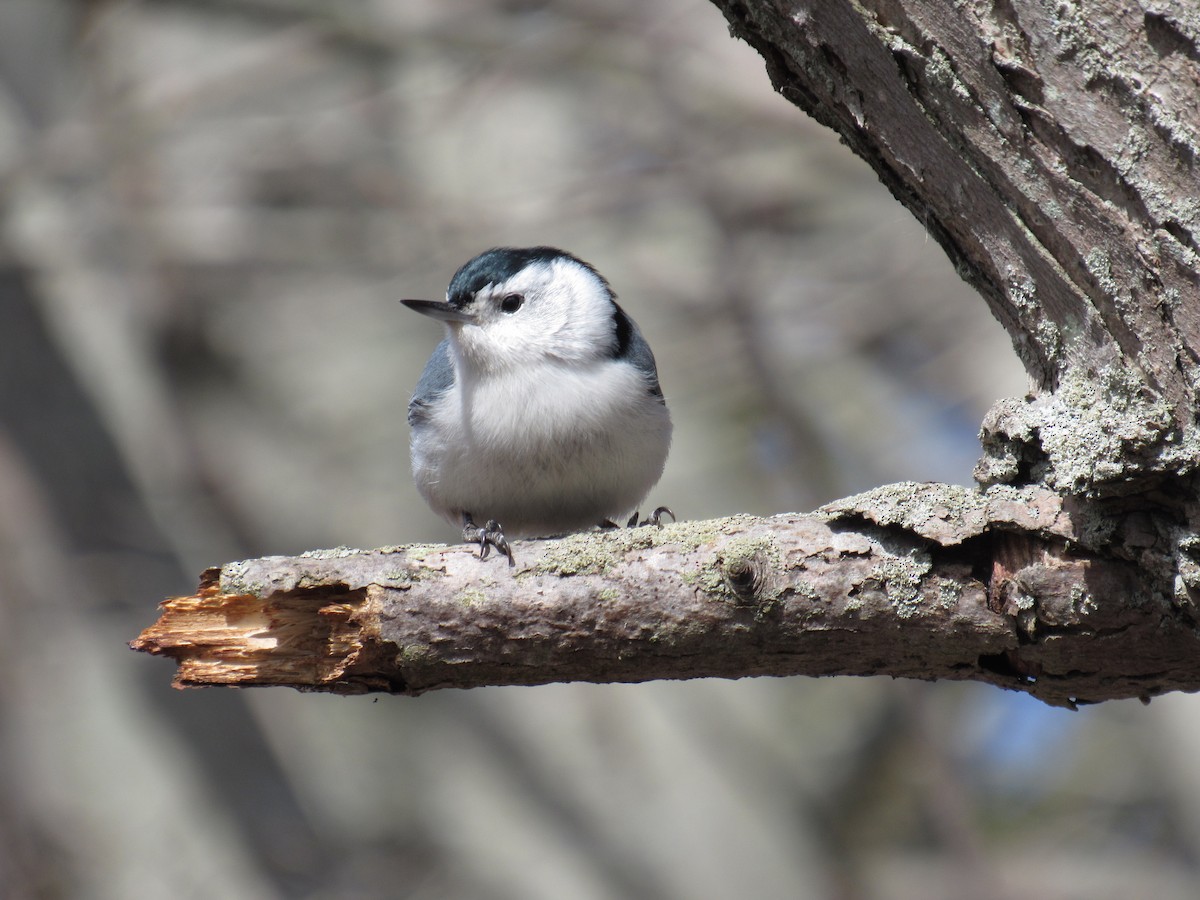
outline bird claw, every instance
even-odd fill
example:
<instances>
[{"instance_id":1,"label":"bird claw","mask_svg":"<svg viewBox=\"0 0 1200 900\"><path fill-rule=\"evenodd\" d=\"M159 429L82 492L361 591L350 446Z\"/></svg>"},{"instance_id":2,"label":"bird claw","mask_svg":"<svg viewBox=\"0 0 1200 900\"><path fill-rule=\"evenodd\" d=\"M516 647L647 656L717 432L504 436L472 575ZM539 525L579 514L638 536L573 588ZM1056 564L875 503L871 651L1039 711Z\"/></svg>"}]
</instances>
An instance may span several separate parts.
<instances>
[{"instance_id":1,"label":"bird claw","mask_svg":"<svg viewBox=\"0 0 1200 900\"><path fill-rule=\"evenodd\" d=\"M665 514L670 516L673 522L677 520L675 515L671 509L665 506L660 506L655 509L647 519L639 521L640 511L635 511L627 523L628 528L650 525L657 527L662 527L661 517Z\"/></svg>"},{"instance_id":2,"label":"bird claw","mask_svg":"<svg viewBox=\"0 0 1200 900\"><path fill-rule=\"evenodd\" d=\"M645 525L649 524L658 527L662 527L661 517L665 514L671 517L672 522L677 521L675 514L669 507L661 506L656 508L647 520L643 520L640 524Z\"/></svg>"},{"instance_id":3,"label":"bird claw","mask_svg":"<svg viewBox=\"0 0 1200 900\"><path fill-rule=\"evenodd\" d=\"M462 534L465 542L478 544L480 548L480 560L486 559L493 547L500 553L506 557L510 566L515 566L515 561L510 545L497 521L493 519L487 521L483 527L479 528L473 521L470 515L464 515L464 522Z\"/></svg>"}]
</instances>

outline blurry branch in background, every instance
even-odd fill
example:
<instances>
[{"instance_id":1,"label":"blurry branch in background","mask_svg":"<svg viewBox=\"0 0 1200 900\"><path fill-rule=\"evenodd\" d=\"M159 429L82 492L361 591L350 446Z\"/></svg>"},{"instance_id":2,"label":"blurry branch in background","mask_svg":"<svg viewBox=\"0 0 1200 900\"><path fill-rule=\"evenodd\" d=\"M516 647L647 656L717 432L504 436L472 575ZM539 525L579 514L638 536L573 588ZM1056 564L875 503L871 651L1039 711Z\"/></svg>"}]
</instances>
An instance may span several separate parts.
<instances>
[{"instance_id":1,"label":"blurry branch in background","mask_svg":"<svg viewBox=\"0 0 1200 900\"><path fill-rule=\"evenodd\" d=\"M414 692L453 685L767 674L864 674L985 680L1062 704L1199 689L1195 632L1200 565L1195 469L1199 454L1195 385L1200 383L1200 209L1195 202L1194 162L1200 155L1194 115L1200 28L1167 5L1133 17L1119 0L1052 9L1032 0L992 4L826 2L811 16L793 3L717 1L737 35L758 49L782 95L836 131L928 229L1006 328L1038 391L996 404L984 422L978 490L897 485L834 504L817 518L736 519L518 545L519 574L481 566L464 551L426 548L235 564L207 574L197 597L174 600L134 646L179 658L183 684L286 684L324 690Z\"/></svg>"},{"instance_id":2,"label":"blurry branch in background","mask_svg":"<svg viewBox=\"0 0 1200 900\"><path fill-rule=\"evenodd\" d=\"M769 218L774 210L757 208L746 209L710 191L706 193L707 208L719 239L721 283L714 286L726 298L730 331L737 336L742 358L753 381L756 398L769 413L769 420L778 423L785 447L784 455L798 476L788 480L793 493L800 493L806 509L820 501L803 488L810 485L828 486L833 490L822 499L842 493L836 486L845 478L827 442L820 433L814 416L805 409L800 398L789 394L788 387L771 352L772 342L763 336L774 326L769 317L759 310L749 287L752 261L748 259L741 239ZM787 497L784 502L791 503L796 497Z\"/></svg>"}]
</instances>

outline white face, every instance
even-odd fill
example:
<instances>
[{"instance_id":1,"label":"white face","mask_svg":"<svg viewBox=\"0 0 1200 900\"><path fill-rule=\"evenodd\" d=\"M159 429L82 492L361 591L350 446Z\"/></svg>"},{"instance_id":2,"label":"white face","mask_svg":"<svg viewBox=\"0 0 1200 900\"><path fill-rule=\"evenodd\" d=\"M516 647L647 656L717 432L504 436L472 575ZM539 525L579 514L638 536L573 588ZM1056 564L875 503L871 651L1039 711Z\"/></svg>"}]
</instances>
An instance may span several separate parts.
<instances>
[{"instance_id":1,"label":"white face","mask_svg":"<svg viewBox=\"0 0 1200 900\"><path fill-rule=\"evenodd\" d=\"M501 284L487 285L463 309L475 317L472 323L446 323L465 362L481 370L493 371L551 361L580 362L608 355L615 339L613 301L604 284L590 271L568 258L531 264Z\"/></svg>"}]
</instances>

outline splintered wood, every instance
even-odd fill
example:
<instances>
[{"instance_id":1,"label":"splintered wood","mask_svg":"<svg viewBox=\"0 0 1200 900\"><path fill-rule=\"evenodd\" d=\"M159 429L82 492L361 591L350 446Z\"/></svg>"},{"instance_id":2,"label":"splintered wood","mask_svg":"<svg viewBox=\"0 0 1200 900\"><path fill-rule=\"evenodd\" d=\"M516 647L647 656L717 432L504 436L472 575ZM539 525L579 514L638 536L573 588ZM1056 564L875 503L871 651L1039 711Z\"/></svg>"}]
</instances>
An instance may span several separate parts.
<instances>
[{"instance_id":1,"label":"splintered wood","mask_svg":"<svg viewBox=\"0 0 1200 900\"><path fill-rule=\"evenodd\" d=\"M205 572L197 595L166 600L159 620L132 643L134 649L174 658L177 685L285 685L304 690L417 694L439 688L577 681L620 682L703 677L863 675L985 681L1061 705L1200 688L1200 640L1168 594L1132 598L1141 577L1135 565L1089 554L1054 494L1039 489L975 491L952 486L912 483L889 486L839 502L814 515L749 516L520 542L515 570L496 560L480 561L470 547L416 546L363 551L340 550L236 562Z\"/></svg>"}]
</instances>

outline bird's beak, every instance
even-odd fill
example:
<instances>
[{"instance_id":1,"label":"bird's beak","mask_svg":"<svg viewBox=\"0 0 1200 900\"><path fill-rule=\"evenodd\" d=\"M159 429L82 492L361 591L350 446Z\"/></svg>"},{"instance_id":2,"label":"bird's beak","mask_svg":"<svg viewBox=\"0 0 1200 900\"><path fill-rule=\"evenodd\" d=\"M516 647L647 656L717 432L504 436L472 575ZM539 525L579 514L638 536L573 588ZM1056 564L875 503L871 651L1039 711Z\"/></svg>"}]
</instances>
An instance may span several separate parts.
<instances>
[{"instance_id":1,"label":"bird's beak","mask_svg":"<svg viewBox=\"0 0 1200 900\"><path fill-rule=\"evenodd\" d=\"M415 299L402 299L402 303L409 308L419 313L444 322L455 323L469 323L474 322L474 316L444 301L434 301Z\"/></svg>"}]
</instances>

